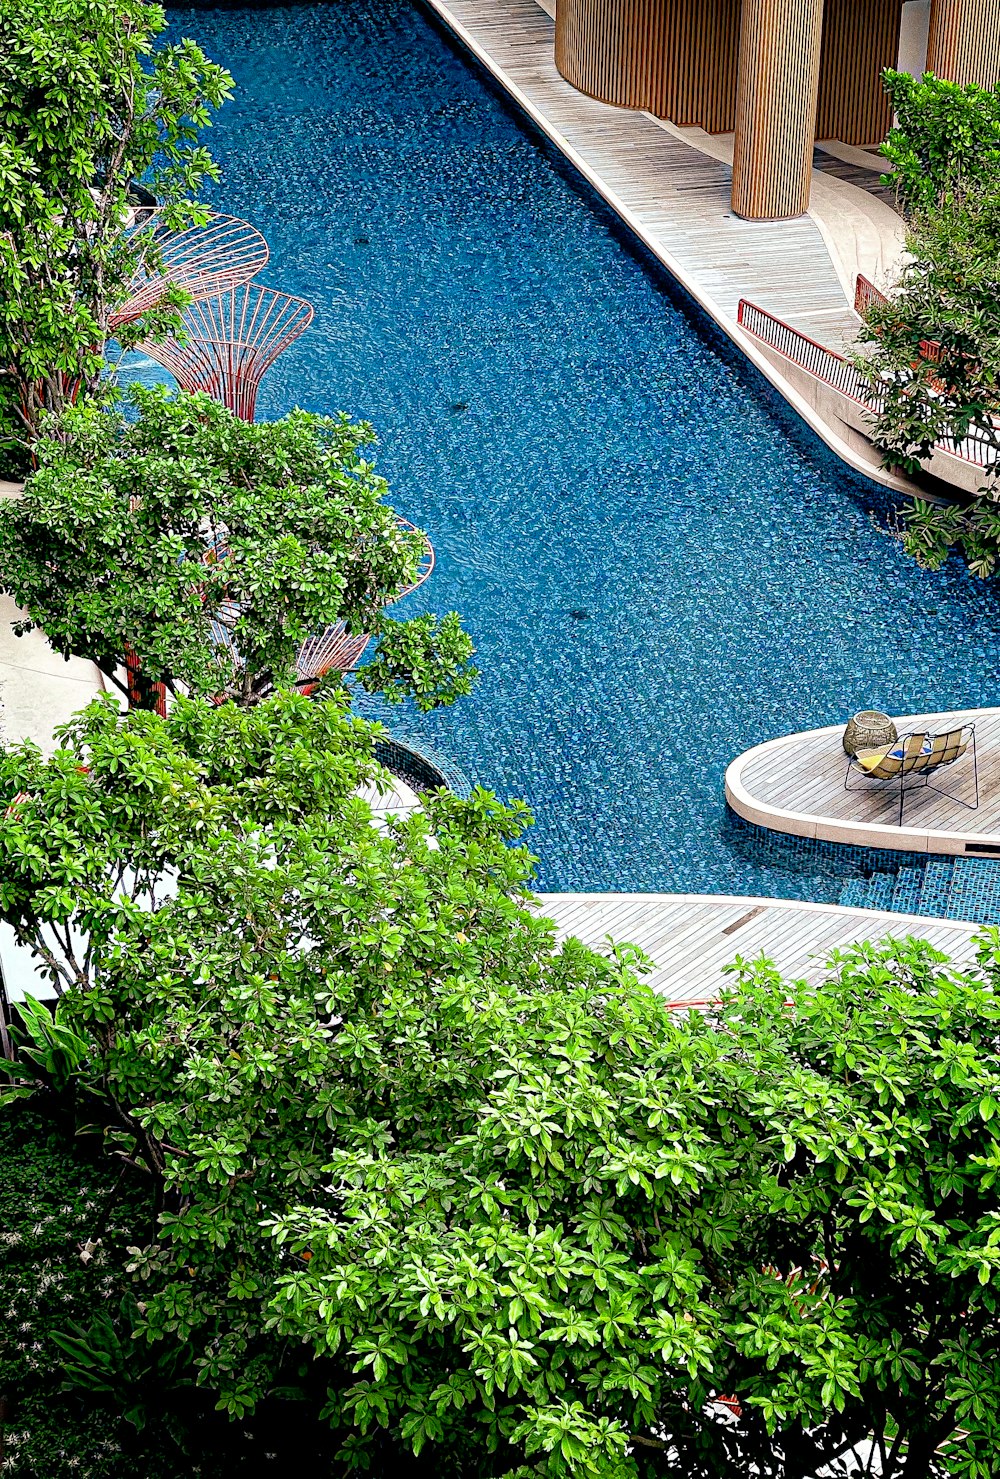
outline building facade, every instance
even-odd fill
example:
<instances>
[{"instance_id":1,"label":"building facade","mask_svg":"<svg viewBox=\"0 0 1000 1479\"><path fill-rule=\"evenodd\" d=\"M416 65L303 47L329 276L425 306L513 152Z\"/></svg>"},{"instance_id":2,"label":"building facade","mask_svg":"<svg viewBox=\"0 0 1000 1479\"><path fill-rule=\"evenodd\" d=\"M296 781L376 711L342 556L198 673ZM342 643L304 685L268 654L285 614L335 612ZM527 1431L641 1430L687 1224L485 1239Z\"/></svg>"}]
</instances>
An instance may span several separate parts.
<instances>
[{"instance_id":1,"label":"building facade","mask_svg":"<svg viewBox=\"0 0 1000 1479\"><path fill-rule=\"evenodd\" d=\"M798 215L807 208L814 142L831 138L856 146L875 146L884 138L892 119L880 76L884 68L901 65L959 82L991 87L1000 83L1000 0L556 0L556 64L567 82L603 102L647 111L681 126L698 126L712 133L734 133L733 210L747 219L779 219Z\"/></svg>"}]
</instances>

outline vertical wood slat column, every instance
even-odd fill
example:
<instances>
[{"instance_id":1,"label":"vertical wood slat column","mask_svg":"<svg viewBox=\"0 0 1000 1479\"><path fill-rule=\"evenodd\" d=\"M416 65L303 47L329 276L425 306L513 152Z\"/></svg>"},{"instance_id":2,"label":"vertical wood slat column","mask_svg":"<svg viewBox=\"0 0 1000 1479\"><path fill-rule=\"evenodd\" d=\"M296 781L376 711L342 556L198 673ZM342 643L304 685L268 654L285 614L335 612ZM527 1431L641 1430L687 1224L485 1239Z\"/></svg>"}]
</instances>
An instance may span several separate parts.
<instances>
[{"instance_id":1,"label":"vertical wood slat column","mask_svg":"<svg viewBox=\"0 0 1000 1479\"><path fill-rule=\"evenodd\" d=\"M986 88L995 88L1000 82L1000 0L932 0L927 60L927 69L939 77L965 85L973 84Z\"/></svg>"},{"instance_id":2,"label":"vertical wood slat column","mask_svg":"<svg viewBox=\"0 0 1000 1479\"><path fill-rule=\"evenodd\" d=\"M903 0L826 0L824 9L816 138L837 140L856 145L881 143L891 125L891 105L880 77L884 68L896 66L899 50Z\"/></svg>"},{"instance_id":3,"label":"vertical wood slat column","mask_svg":"<svg viewBox=\"0 0 1000 1479\"><path fill-rule=\"evenodd\" d=\"M576 88L601 101L628 108L642 109L679 124L699 125L711 132L731 131L735 123L738 14L740 0L557 0L555 28L555 63L562 76Z\"/></svg>"},{"instance_id":4,"label":"vertical wood slat column","mask_svg":"<svg viewBox=\"0 0 1000 1479\"><path fill-rule=\"evenodd\" d=\"M823 0L742 0L739 70L732 193L733 212L747 219L786 219L803 213L808 205L817 108Z\"/></svg>"}]
</instances>

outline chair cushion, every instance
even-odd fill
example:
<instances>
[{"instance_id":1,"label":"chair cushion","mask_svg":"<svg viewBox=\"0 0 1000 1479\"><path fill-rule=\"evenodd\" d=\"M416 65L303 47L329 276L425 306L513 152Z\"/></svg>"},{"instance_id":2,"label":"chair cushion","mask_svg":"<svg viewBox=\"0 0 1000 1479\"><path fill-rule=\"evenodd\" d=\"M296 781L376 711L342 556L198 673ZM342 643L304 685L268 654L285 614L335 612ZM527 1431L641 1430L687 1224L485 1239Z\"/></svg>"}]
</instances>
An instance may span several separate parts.
<instances>
[{"instance_id":1,"label":"chair cushion","mask_svg":"<svg viewBox=\"0 0 1000 1479\"><path fill-rule=\"evenodd\" d=\"M966 752L969 742L960 730L937 735L918 733L876 748L866 748L858 751L853 760L862 772L874 779L885 780L933 769L941 765L952 763Z\"/></svg>"},{"instance_id":2,"label":"chair cushion","mask_svg":"<svg viewBox=\"0 0 1000 1479\"><path fill-rule=\"evenodd\" d=\"M862 749L857 752L854 762L867 774L885 779L898 775L904 767L904 758L910 762L905 768L911 770L918 757L930 756L932 752L931 736L919 736L919 745L913 743L913 738L906 742L904 755L904 742L896 740L879 747Z\"/></svg>"}]
</instances>

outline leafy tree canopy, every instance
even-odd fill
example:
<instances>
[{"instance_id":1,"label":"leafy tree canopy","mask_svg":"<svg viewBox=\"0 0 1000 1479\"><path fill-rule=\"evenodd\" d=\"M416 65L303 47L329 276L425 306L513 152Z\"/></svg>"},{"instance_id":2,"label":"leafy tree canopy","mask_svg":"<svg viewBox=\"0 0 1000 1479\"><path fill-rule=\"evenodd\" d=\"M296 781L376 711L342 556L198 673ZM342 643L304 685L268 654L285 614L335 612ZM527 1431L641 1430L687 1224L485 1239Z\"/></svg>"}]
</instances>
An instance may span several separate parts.
<instances>
[{"instance_id":1,"label":"leafy tree canopy","mask_svg":"<svg viewBox=\"0 0 1000 1479\"><path fill-rule=\"evenodd\" d=\"M883 406L873 432L889 461L915 471L936 444L975 436L990 472L1000 460L1000 439L993 421L1000 408L1000 187L979 189L918 214L907 230L909 256L888 303L875 303L868 309L862 336L865 346L860 363L873 382Z\"/></svg>"},{"instance_id":2,"label":"leafy tree canopy","mask_svg":"<svg viewBox=\"0 0 1000 1479\"><path fill-rule=\"evenodd\" d=\"M904 73L888 73L885 78L899 118L883 150L896 166L895 180L907 221L907 256L888 303L874 303L866 312L857 364L871 384L878 410L870 432L886 463L915 474L936 447L968 452L984 465L982 493L960 505L941 506L919 499L906 513L906 547L923 564L937 569L957 545L975 574L992 576L1000 558L1000 526L993 484L1000 461L1000 162L1000 94L942 81L928 74L919 82Z\"/></svg>"},{"instance_id":3,"label":"leafy tree canopy","mask_svg":"<svg viewBox=\"0 0 1000 1479\"><path fill-rule=\"evenodd\" d=\"M339 706L284 693L250 710L179 700L167 719L96 703L71 726L51 761L26 744L0 753L0 907L63 985L62 1018L84 1045L75 1082L83 1115L107 1123L108 1146L147 1172L159 1217L157 1232L132 1253L147 1339L185 1345L223 1407L239 1416L277 1387L323 1407L344 1466L430 1473L620 1479L755 1473L801 1479L852 1454L887 1479L992 1475L1000 1435L996 1279L1000 1259L998 997L1000 936L984 946L983 976L957 976L938 953L916 942L846 954L823 986L782 983L767 965L743 966L714 1019L670 1014L634 973L630 951L601 958L571 940L556 950L551 927L526 906L532 859L515 841L526 816L488 796L430 799L426 812L378 829L356 788L374 774L370 729ZM10 1070L17 1088L53 1082L38 1054Z\"/></svg>"},{"instance_id":4,"label":"leafy tree canopy","mask_svg":"<svg viewBox=\"0 0 1000 1479\"><path fill-rule=\"evenodd\" d=\"M132 393L136 419L90 405L68 409L56 437L38 445L39 469L28 479L23 497L0 507L1 583L59 651L93 659L112 680L127 651L134 653L147 682L250 704L294 675L296 653L306 638L337 622L379 638L375 657L361 672L362 685L396 699L411 694L424 709L468 692L476 671L469 666L472 647L455 614L396 620L383 610L413 580L424 547L423 536L402 529L385 499L388 487L364 455L375 439L369 424L295 411L279 421L248 424L206 396L137 388Z\"/></svg>"},{"instance_id":5,"label":"leafy tree canopy","mask_svg":"<svg viewBox=\"0 0 1000 1479\"><path fill-rule=\"evenodd\" d=\"M166 24L162 8L145 0L12 0L0 7L0 391L8 433L32 441L43 409L58 411L80 388L92 394L98 387L111 312L128 298L128 282L138 269L154 270L159 260L149 223L125 230L133 215L132 182L142 181L161 201L160 219L177 226L205 216L196 203L199 188L218 173L197 136L232 90L232 79L190 40L164 45L156 41ZM122 333L129 344L167 330L186 298L174 292Z\"/></svg>"},{"instance_id":6,"label":"leafy tree canopy","mask_svg":"<svg viewBox=\"0 0 1000 1479\"><path fill-rule=\"evenodd\" d=\"M908 215L925 211L976 185L991 181L1000 169L1000 92L957 84L926 73L918 80L909 73L888 69L882 77L891 100L896 121L880 151L892 164L894 172L887 180L896 187L901 206Z\"/></svg>"}]
</instances>

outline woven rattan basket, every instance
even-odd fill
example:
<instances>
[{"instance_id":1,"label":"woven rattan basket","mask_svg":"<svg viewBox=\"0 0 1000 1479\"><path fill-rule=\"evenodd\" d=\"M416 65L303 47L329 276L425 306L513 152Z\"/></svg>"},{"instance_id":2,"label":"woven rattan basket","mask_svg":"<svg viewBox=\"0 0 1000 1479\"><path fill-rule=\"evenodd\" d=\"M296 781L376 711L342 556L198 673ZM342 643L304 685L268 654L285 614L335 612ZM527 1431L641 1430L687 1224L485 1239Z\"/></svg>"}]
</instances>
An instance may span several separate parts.
<instances>
[{"instance_id":1,"label":"woven rattan basket","mask_svg":"<svg viewBox=\"0 0 1000 1479\"><path fill-rule=\"evenodd\" d=\"M854 756L861 748L874 748L890 743L898 737L896 726L889 716L879 711L871 710L862 710L854 714L847 724L843 737L843 747L846 754Z\"/></svg>"}]
</instances>

